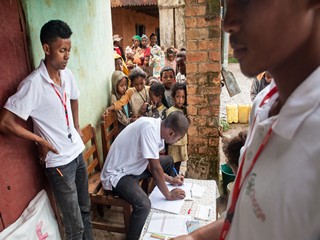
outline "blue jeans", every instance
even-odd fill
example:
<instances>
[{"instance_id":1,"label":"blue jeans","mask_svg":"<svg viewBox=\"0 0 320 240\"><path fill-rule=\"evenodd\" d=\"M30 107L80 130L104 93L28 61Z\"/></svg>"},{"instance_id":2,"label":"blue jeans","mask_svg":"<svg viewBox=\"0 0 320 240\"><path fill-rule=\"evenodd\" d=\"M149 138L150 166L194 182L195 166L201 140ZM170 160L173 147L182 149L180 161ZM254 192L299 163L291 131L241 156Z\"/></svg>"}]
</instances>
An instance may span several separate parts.
<instances>
[{"instance_id":1,"label":"blue jeans","mask_svg":"<svg viewBox=\"0 0 320 240\"><path fill-rule=\"evenodd\" d=\"M48 168L45 171L48 179L53 191L54 196L61 214L65 229L67 239L88 240L93 239L92 234L92 228L90 216L90 200L88 192L88 179L86 163L84 161L81 153L76 159L69 163L58 167Z\"/></svg>"},{"instance_id":2,"label":"blue jeans","mask_svg":"<svg viewBox=\"0 0 320 240\"><path fill-rule=\"evenodd\" d=\"M139 239L142 229L149 213L151 208L151 204L147 194L143 190L139 184L140 179L145 179L153 175L146 169L142 174L137 176L133 175L127 175L121 178L113 190L117 195L124 199L131 204L133 209L130 218L130 222L129 231L127 235L127 240L135 240ZM173 160L171 156L160 156L160 163L165 173L171 176L175 176L173 168L174 164Z\"/></svg>"}]
</instances>

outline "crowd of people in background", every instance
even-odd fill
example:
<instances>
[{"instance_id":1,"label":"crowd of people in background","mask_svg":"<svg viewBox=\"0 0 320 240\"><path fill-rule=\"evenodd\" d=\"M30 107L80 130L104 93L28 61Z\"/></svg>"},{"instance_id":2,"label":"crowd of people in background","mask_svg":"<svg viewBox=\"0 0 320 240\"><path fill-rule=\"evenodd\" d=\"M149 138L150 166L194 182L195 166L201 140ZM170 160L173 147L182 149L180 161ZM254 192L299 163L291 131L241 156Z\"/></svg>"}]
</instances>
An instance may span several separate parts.
<instances>
[{"instance_id":1,"label":"crowd of people in background","mask_svg":"<svg viewBox=\"0 0 320 240\"><path fill-rule=\"evenodd\" d=\"M132 46L126 46L124 51L121 45L122 38L117 34L113 35L115 71L112 77L112 106L107 110L116 110L118 115L118 119L120 123L121 129L133 122L141 116L159 117L163 120L170 112L179 110L185 113L187 103L186 98L186 49L181 47L180 51L172 46L167 48L161 47L157 44L158 41L156 33L152 33L149 38L144 33L141 37L137 35L132 36ZM188 157L187 150L187 135L174 145L166 147L165 153L173 156L175 163L175 168L183 174L186 174ZM262 72L253 79L250 94L252 102L256 95L272 82L272 76L267 72Z\"/></svg>"},{"instance_id":2,"label":"crowd of people in background","mask_svg":"<svg viewBox=\"0 0 320 240\"><path fill-rule=\"evenodd\" d=\"M132 45L122 48L121 44L122 38L117 34L113 35L114 56L115 70L112 76L112 93L111 106L107 108L106 112L113 110L117 111L118 120L122 129L142 116L165 119L171 112L180 111L186 115L186 48L177 49L172 46L167 48L161 47L157 44L158 41L156 33L152 33L149 38L144 34L141 36L136 35L132 37ZM187 163L188 158L187 149L187 134L179 141L171 146L166 146L165 150L160 153L164 155L168 154L172 155L178 172L185 175L187 170Z\"/></svg>"},{"instance_id":3,"label":"crowd of people in background","mask_svg":"<svg viewBox=\"0 0 320 240\"><path fill-rule=\"evenodd\" d=\"M160 81L160 73L162 68L167 66L173 68L178 82L182 83L186 81L186 49L184 48L179 49L179 50L172 46L167 48L161 47L157 44L157 36L154 32L150 36L150 40L144 33L141 37L137 35L132 37L132 46L127 46L123 49L121 46L122 37L117 34L113 35L113 41L115 56L115 66L116 70L124 71L124 73L128 75L133 68L139 67L143 69L146 74L146 78L153 77L157 77ZM120 62L122 63L122 67L120 66Z\"/></svg>"}]
</instances>

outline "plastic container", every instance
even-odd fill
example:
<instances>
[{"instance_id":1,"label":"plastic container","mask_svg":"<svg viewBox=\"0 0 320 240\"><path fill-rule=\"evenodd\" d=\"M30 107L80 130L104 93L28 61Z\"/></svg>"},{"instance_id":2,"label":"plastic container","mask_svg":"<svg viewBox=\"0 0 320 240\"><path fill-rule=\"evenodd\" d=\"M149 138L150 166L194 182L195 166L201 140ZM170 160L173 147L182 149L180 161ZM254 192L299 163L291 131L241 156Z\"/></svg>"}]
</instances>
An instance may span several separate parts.
<instances>
[{"instance_id":1,"label":"plastic container","mask_svg":"<svg viewBox=\"0 0 320 240\"><path fill-rule=\"evenodd\" d=\"M227 122L230 123L238 123L238 109L237 105L226 105Z\"/></svg>"},{"instance_id":2,"label":"plastic container","mask_svg":"<svg viewBox=\"0 0 320 240\"><path fill-rule=\"evenodd\" d=\"M223 184L223 189L225 194L227 194L227 186L229 183L234 181L235 179L235 175L233 173L231 168L225 163L226 164L221 165L222 178Z\"/></svg>"},{"instance_id":3,"label":"plastic container","mask_svg":"<svg viewBox=\"0 0 320 240\"><path fill-rule=\"evenodd\" d=\"M251 109L251 106L249 105L240 105L239 103L238 108L238 119L239 123L240 123L244 124L249 122L249 117Z\"/></svg>"},{"instance_id":4,"label":"plastic container","mask_svg":"<svg viewBox=\"0 0 320 240\"><path fill-rule=\"evenodd\" d=\"M247 105L249 106L248 109L248 122L249 122L252 108L252 105Z\"/></svg>"},{"instance_id":5,"label":"plastic container","mask_svg":"<svg viewBox=\"0 0 320 240\"><path fill-rule=\"evenodd\" d=\"M229 195L231 191L232 191L234 186L234 182L229 182L231 183L228 183L227 187L227 191L228 195Z\"/></svg>"}]
</instances>

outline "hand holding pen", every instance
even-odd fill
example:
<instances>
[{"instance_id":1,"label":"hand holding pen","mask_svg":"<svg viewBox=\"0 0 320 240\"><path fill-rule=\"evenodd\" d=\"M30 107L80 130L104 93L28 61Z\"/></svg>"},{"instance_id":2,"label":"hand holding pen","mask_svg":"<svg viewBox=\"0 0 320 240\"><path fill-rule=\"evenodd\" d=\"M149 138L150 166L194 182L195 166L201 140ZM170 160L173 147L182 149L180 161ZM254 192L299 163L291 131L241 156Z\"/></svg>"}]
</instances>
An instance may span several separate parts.
<instances>
[{"instance_id":1,"label":"hand holding pen","mask_svg":"<svg viewBox=\"0 0 320 240\"><path fill-rule=\"evenodd\" d=\"M184 180L184 176L183 175L179 175L176 169L173 167L173 170L176 176L172 178L171 184L175 186L179 185L178 186L184 185L183 184Z\"/></svg>"}]
</instances>

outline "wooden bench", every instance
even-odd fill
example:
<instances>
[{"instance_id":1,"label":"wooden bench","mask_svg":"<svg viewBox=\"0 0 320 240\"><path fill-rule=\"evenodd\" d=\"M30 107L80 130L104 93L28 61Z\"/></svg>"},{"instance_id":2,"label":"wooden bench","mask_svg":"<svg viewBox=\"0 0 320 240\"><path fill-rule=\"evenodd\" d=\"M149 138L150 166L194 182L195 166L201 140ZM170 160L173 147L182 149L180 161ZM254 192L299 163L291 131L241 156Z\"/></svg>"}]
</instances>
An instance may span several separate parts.
<instances>
[{"instance_id":1,"label":"wooden bench","mask_svg":"<svg viewBox=\"0 0 320 240\"><path fill-rule=\"evenodd\" d=\"M87 164L88 175L89 179L89 193L91 201L92 206L96 206L100 216L103 216L103 206L111 207L116 206L122 208L124 224L123 226L118 226L114 224L104 221L98 221L93 218L92 222L93 228L105 230L111 232L127 233L129 228L130 217L131 211L131 205L124 200L113 194L113 192L104 190L100 181L100 176L103 165L99 160L98 151L98 147L94 128L89 124L82 129L83 136L82 139L85 144L86 144L86 148L83 153L83 157ZM117 127L117 118L114 118L114 114L109 114L104 120L108 126L112 128L112 131L109 131L104 128L100 130L105 131L106 136L103 140L105 146L110 146L104 150L104 155L107 154L111 144L118 132Z\"/></svg>"}]
</instances>

